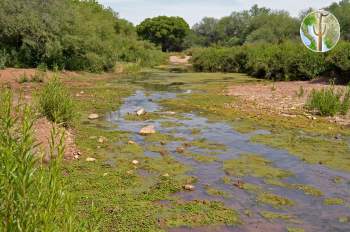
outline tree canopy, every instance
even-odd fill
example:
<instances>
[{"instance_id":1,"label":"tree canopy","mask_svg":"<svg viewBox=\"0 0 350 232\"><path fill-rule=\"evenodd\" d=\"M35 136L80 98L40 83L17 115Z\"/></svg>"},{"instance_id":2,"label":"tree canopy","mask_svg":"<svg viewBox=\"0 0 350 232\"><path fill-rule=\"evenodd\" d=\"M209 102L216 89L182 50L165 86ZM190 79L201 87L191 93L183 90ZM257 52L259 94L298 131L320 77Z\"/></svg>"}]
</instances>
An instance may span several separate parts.
<instances>
[{"instance_id":1,"label":"tree canopy","mask_svg":"<svg viewBox=\"0 0 350 232\"><path fill-rule=\"evenodd\" d=\"M124 59L131 61L150 60L151 56L143 57L147 54L143 50L150 50L153 57L155 48L151 45L138 40L134 26L127 21L119 18L117 13L93 0L75 1L77 0L2 0L0 3L0 53L1 59L7 66L34 67L43 64L51 68L55 67L73 70L101 71L111 69L115 64L117 60Z\"/></svg>"},{"instance_id":2,"label":"tree canopy","mask_svg":"<svg viewBox=\"0 0 350 232\"><path fill-rule=\"evenodd\" d=\"M149 18L145 20L139 25L137 27L137 32L139 36L143 39L148 40L157 45L161 46L163 51L179 51L183 49L185 37L189 34L190 28L186 21L180 17L174 17L161 16L153 18Z\"/></svg>"}]
</instances>

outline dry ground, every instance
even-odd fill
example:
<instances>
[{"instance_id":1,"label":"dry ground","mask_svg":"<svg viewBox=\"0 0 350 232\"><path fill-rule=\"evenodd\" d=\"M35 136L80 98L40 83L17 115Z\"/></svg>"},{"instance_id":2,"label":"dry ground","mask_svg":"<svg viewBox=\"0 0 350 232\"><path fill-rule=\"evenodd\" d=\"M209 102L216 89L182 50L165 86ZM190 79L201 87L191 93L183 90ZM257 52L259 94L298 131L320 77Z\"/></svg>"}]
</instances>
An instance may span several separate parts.
<instances>
[{"instance_id":1,"label":"dry ground","mask_svg":"<svg viewBox=\"0 0 350 232\"><path fill-rule=\"evenodd\" d=\"M304 107L307 101L309 95L313 89L319 90L330 86L327 81L321 80L316 80L312 81L305 81L285 82L265 83L236 85L228 87L226 94L232 96L236 96L244 100L248 104L252 104L259 110L264 110L269 111L288 117L292 117L299 114L304 114L308 115ZM348 125L350 122L350 118L348 114L347 116L329 118L330 121ZM338 91L345 90L346 86L334 86Z\"/></svg>"},{"instance_id":2,"label":"dry ground","mask_svg":"<svg viewBox=\"0 0 350 232\"><path fill-rule=\"evenodd\" d=\"M35 69L21 69L9 68L4 70L0 70L0 87L4 86L12 89L15 93L14 97L16 102L18 97L20 92L21 92L24 98L25 103L33 103L33 96L38 90L43 83L37 83L31 82L19 84L19 80L22 75L26 75L30 79L38 71ZM40 149L43 150L46 155L44 158L44 161L48 161L49 142L51 130L53 126L46 118L42 117L35 121L34 127L34 131L37 142L40 144ZM74 131L65 129L65 159L69 160L73 158L80 153L76 147L74 141ZM65 79L69 79L78 75L78 74L71 72L65 72L59 75ZM48 78L54 74L50 73L44 78L44 82Z\"/></svg>"}]
</instances>

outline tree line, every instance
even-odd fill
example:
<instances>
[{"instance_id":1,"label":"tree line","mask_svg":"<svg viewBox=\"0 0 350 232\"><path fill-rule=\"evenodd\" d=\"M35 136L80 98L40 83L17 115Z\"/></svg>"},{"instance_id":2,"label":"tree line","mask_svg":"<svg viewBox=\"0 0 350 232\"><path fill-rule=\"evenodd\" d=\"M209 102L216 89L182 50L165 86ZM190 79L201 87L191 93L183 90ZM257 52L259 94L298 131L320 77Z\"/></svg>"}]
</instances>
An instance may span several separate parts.
<instances>
[{"instance_id":1,"label":"tree line","mask_svg":"<svg viewBox=\"0 0 350 232\"><path fill-rule=\"evenodd\" d=\"M96 72L111 70L117 61L138 62L144 65L152 65L161 61L163 56L155 45L146 41L140 41L137 36L135 27L127 21L119 18L118 14L111 9L105 7L93 0L85 0L81 1L75 0L2 0L0 4L0 67L10 66L15 67L36 67L40 65L55 69L84 70Z\"/></svg>"}]
</instances>

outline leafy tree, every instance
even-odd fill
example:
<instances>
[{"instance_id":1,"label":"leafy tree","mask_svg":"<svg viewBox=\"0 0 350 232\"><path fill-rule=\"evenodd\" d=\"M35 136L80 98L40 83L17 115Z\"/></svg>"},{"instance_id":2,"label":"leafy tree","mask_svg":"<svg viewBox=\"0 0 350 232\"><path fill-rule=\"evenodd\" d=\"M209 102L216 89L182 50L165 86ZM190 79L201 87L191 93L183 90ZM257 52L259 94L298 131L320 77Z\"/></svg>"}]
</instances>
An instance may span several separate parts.
<instances>
[{"instance_id":1,"label":"leafy tree","mask_svg":"<svg viewBox=\"0 0 350 232\"><path fill-rule=\"evenodd\" d=\"M334 14L337 18L340 24L341 30L341 34L342 38L346 40L350 40L350 0L343 0L338 3L334 3L330 5L327 9L328 10Z\"/></svg>"},{"instance_id":2,"label":"leafy tree","mask_svg":"<svg viewBox=\"0 0 350 232\"><path fill-rule=\"evenodd\" d=\"M221 33L218 26L219 20L214 18L208 17L206 17L202 19L202 21L194 25L192 29L195 33L197 35L202 38L202 42L204 46L208 46L211 44L216 43L221 40L223 35Z\"/></svg>"},{"instance_id":3,"label":"leafy tree","mask_svg":"<svg viewBox=\"0 0 350 232\"><path fill-rule=\"evenodd\" d=\"M137 26L137 34L142 38L156 44L161 46L163 51L179 51L183 49L184 38L188 35L189 31L189 26L185 20L180 17L174 17L161 16L144 20L141 24Z\"/></svg>"}]
</instances>

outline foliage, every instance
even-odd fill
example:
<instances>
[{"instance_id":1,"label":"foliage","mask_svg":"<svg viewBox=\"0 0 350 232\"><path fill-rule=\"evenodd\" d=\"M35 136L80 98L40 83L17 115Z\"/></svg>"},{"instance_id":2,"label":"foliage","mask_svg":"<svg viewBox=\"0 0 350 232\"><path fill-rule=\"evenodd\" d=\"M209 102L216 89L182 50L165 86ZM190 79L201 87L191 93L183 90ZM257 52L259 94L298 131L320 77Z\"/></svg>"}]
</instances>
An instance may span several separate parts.
<instances>
[{"instance_id":1,"label":"foliage","mask_svg":"<svg viewBox=\"0 0 350 232\"><path fill-rule=\"evenodd\" d=\"M340 42L330 53L327 58L327 61L330 65L330 70L338 77L339 77L340 81L345 82L345 83L350 81L350 43L348 42Z\"/></svg>"},{"instance_id":2,"label":"foliage","mask_svg":"<svg viewBox=\"0 0 350 232\"><path fill-rule=\"evenodd\" d=\"M328 10L334 14L338 20L340 24L341 32L341 37L345 40L350 40L350 1L348 0L342 0L338 3L334 3L329 6L329 7L325 9Z\"/></svg>"},{"instance_id":3,"label":"foliage","mask_svg":"<svg viewBox=\"0 0 350 232\"><path fill-rule=\"evenodd\" d=\"M316 110L323 116L333 116L337 114L338 113L345 115L348 113L350 105L350 87L348 87L347 92L346 90L345 94L341 91L336 91L333 86L330 88L325 88L321 90L313 90L310 95L308 101L307 107L311 109L312 110Z\"/></svg>"},{"instance_id":4,"label":"foliage","mask_svg":"<svg viewBox=\"0 0 350 232\"><path fill-rule=\"evenodd\" d=\"M96 1L49 0L48 1L38 0L29 1L23 0L14 1L8 0L0 1L0 47L4 49L4 53L8 54L6 61L8 66L30 67L45 66L51 69L55 68L73 70L85 70L93 72L98 72L111 70L114 66L117 60L123 57L119 52L125 53L124 45L130 45L123 41L130 41L130 44L137 44L136 49L140 49L141 54L148 52L148 48L138 44L135 29L132 24L125 20L119 19L117 13L108 8L105 8ZM0 63L4 63L3 61L5 56L0 55ZM152 47L151 52L156 49ZM151 61L153 56L149 56ZM145 60L143 56L141 60Z\"/></svg>"},{"instance_id":5,"label":"foliage","mask_svg":"<svg viewBox=\"0 0 350 232\"><path fill-rule=\"evenodd\" d=\"M293 18L285 11L273 11L264 7L260 8L255 4L251 9L239 12L232 12L230 16L226 16L220 19L209 18L207 17L202 19L202 21L194 25L192 30L197 37L198 38L193 40L193 45L208 46L215 44L226 46L242 45L246 43L264 42L279 43L286 40L295 39L298 37L298 28L300 24L297 19Z\"/></svg>"},{"instance_id":6,"label":"foliage","mask_svg":"<svg viewBox=\"0 0 350 232\"><path fill-rule=\"evenodd\" d=\"M185 20L179 17L174 17L161 16L144 20L141 24L137 26L137 32L140 37L146 40L148 40L156 44L161 46L163 51L179 51L183 49L183 45L185 37L189 32L189 26Z\"/></svg>"},{"instance_id":7,"label":"foliage","mask_svg":"<svg viewBox=\"0 0 350 232\"><path fill-rule=\"evenodd\" d=\"M63 124L65 126L70 125L73 121L76 115L75 114L74 104L72 99L67 89L59 79L57 76L54 76L43 88L39 94L38 99L38 103L41 114L45 116L52 122Z\"/></svg>"},{"instance_id":8,"label":"foliage","mask_svg":"<svg viewBox=\"0 0 350 232\"><path fill-rule=\"evenodd\" d=\"M193 58L192 57L193 66L196 71L221 72L246 72L254 76L262 78L278 80L284 80L311 79L316 77L326 70L326 65L322 54L313 53L299 44L292 42L285 42L281 44L252 44L239 47L225 48L210 48L196 49L192 50Z\"/></svg>"},{"instance_id":9,"label":"foliage","mask_svg":"<svg viewBox=\"0 0 350 232\"><path fill-rule=\"evenodd\" d=\"M50 154L51 162L46 166L39 165L39 159L41 155L38 151L36 143L33 137L33 112L30 107L20 105L14 106L12 95L9 90L1 91L0 102L0 185L0 227L2 231L73 231L73 220L70 208L70 201L65 189L65 185L60 176L61 171L60 167L64 152L63 139L63 135L54 130L51 133ZM60 138L57 144L56 134Z\"/></svg>"}]
</instances>

